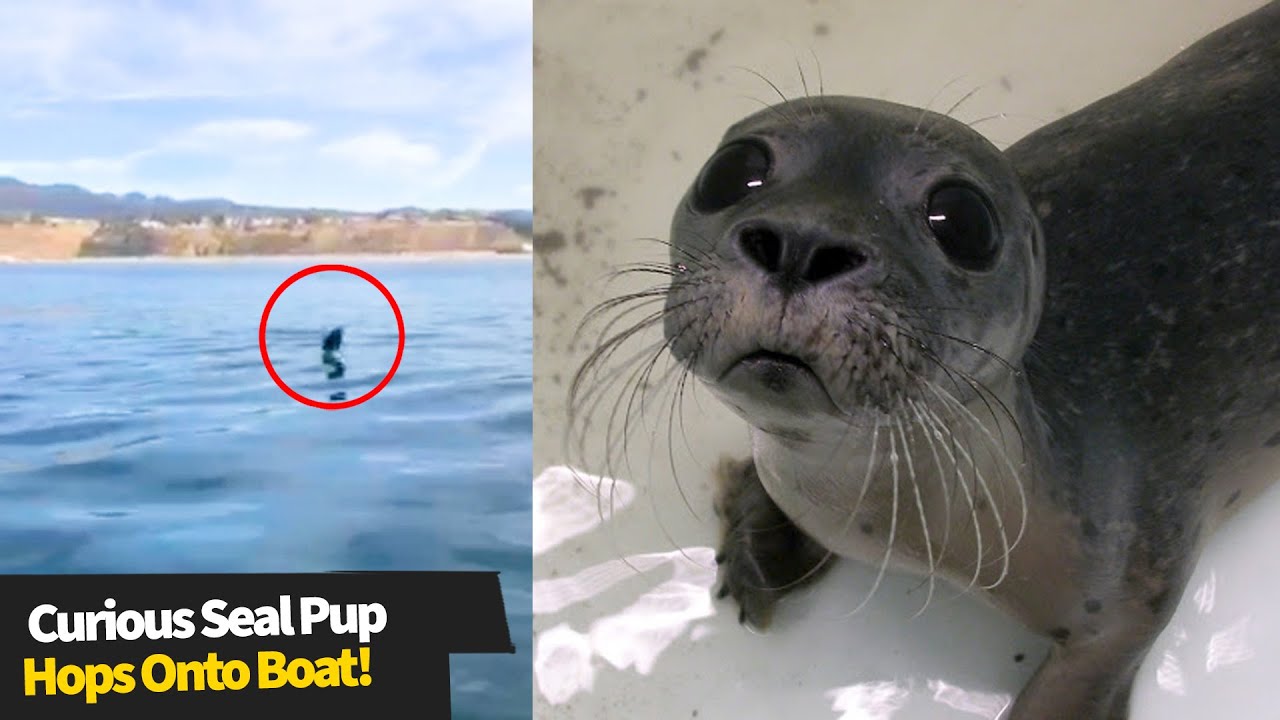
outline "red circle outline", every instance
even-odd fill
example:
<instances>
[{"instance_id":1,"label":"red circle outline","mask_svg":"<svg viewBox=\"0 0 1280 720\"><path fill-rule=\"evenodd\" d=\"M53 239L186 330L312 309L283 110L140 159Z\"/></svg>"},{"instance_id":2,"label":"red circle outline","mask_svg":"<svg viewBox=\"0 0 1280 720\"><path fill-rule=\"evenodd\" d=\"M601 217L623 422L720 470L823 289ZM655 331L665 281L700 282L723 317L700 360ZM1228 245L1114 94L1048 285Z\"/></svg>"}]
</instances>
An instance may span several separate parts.
<instances>
[{"instance_id":1,"label":"red circle outline","mask_svg":"<svg viewBox=\"0 0 1280 720\"><path fill-rule=\"evenodd\" d=\"M378 280L368 272L352 266L336 264L321 264L304 268L288 278L276 289L267 302L262 314L258 334L260 352L267 372L280 389L293 399L305 405L325 410L339 410L362 404L380 393L389 383L396 373L403 357L406 340L404 321L399 307L389 290ZM330 271L343 272L362 278L379 290L389 303L396 319L398 334L398 347L393 363L385 376L372 390L354 399L337 402L324 402L305 397L290 387L281 379L270 361L266 341L266 330L269 316L274 305L285 290L300 279L317 273Z\"/></svg>"}]
</instances>

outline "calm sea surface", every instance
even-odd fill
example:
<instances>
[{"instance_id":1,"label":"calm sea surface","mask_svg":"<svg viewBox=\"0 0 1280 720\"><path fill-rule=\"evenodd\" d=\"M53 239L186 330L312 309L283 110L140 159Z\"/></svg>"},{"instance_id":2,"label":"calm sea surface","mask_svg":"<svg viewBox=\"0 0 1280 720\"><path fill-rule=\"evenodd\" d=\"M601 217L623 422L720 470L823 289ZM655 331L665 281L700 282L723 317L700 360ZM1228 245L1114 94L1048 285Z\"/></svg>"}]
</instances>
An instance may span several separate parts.
<instances>
[{"instance_id":1,"label":"calm sea surface","mask_svg":"<svg viewBox=\"0 0 1280 720\"><path fill-rule=\"evenodd\" d=\"M351 262L383 282L401 307L407 343L397 375L378 396L349 410L325 411L303 406L278 389L263 366L256 337L264 306L277 286L313 260L84 262L0 265L0 572L297 572L335 570L500 570L516 655L455 655L452 664L454 718L526 718L530 716L531 364L531 269L527 256L492 260L397 261L385 257ZM330 272L303 278L284 292L271 313L267 333L269 355L282 380L305 396L326 401L336 392L353 399L372 389L388 372L395 354L397 331L391 307L376 288L358 277ZM344 328L345 378L327 380L319 346L324 334L337 325Z\"/></svg>"}]
</instances>

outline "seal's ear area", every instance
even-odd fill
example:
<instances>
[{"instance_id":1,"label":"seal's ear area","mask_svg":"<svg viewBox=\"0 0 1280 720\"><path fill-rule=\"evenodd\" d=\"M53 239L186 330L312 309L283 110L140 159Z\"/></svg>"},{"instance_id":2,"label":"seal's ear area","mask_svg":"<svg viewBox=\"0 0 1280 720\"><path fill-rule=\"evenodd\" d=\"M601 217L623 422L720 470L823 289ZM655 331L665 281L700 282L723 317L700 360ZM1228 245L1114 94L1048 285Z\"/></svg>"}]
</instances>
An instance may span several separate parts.
<instances>
[{"instance_id":1,"label":"seal's ear area","mask_svg":"<svg viewBox=\"0 0 1280 720\"><path fill-rule=\"evenodd\" d=\"M753 192L763 187L770 178L773 167L773 155L765 144L755 140L745 139L731 142L718 149L704 166L695 183L691 201L692 208L698 213L715 213L736 204Z\"/></svg>"},{"instance_id":2,"label":"seal's ear area","mask_svg":"<svg viewBox=\"0 0 1280 720\"><path fill-rule=\"evenodd\" d=\"M950 260L961 268L972 271L990 270L1000 250L1000 236L995 215L988 201L980 191L968 184L951 181L940 184L931 191L925 207L926 222L930 231Z\"/></svg>"}]
</instances>

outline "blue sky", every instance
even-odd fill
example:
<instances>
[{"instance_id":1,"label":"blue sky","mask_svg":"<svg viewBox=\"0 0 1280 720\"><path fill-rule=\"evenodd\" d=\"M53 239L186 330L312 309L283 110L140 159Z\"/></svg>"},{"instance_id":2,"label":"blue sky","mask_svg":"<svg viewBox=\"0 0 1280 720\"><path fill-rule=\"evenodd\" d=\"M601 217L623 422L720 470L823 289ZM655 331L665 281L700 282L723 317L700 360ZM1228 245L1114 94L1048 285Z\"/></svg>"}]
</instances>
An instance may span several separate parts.
<instances>
[{"instance_id":1,"label":"blue sky","mask_svg":"<svg viewBox=\"0 0 1280 720\"><path fill-rule=\"evenodd\" d=\"M102 192L162 194L177 198L224 197L243 203L373 210L410 204L428 208L531 208L531 0L40 0L0 0L0 174L39 184L66 182Z\"/></svg>"}]
</instances>

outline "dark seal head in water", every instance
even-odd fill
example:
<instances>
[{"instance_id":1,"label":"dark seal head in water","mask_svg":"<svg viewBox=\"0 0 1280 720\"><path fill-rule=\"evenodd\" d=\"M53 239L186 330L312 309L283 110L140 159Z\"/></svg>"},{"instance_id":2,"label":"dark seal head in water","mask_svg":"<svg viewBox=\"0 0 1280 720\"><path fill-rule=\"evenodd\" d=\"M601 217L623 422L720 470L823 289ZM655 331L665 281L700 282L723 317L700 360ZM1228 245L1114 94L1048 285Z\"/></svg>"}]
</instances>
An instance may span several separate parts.
<instances>
[{"instance_id":1,"label":"dark seal head in water","mask_svg":"<svg viewBox=\"0 0 1280 720\"><path fill-rule=\"evenodd\" d=\"M781 595L820 576L835 555L911 572L946 580L980 595L1055 643L1010 712L1012 720L1114 720L1126 717L1134 674L1176 607L1206 536L1271 481L1280 453L1280 87L1280 5L1273 3L1201 40L1145 79L1035 132L1002 153L970 128L941 115L876 100L826 97L784 102L732 126L675 212L664 326L672 354L751 425L753 457L723 464L717 508L723 521L722 592L737 601L744 621L764 626Z\"/></svg>"},{"instance_id":2,"label":"dark seal head in water","mask_svg":"<svg viewBox=\"0 0 1280 720\"><path fill-rule=\"evenodd\" d=\"M345 373L345 366L339 354L342 341L342 327L337 327L330 331L322 341L322 362L327 368L327 379L338 379L343 377Z\"/></svg>"},{"instance_id":3,"label":"dark seal head in water","mask_svg":"<svg viewBox=\"0 0 1280 720\"><path fill-rule=\"evenodd\" d=\"M339 350L341 346L343 333L342 327L336 327L327 334L324 339L322 345L322 350L327 353L335 352Z\"/></svg>"}]
</instances>

